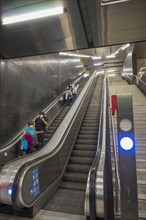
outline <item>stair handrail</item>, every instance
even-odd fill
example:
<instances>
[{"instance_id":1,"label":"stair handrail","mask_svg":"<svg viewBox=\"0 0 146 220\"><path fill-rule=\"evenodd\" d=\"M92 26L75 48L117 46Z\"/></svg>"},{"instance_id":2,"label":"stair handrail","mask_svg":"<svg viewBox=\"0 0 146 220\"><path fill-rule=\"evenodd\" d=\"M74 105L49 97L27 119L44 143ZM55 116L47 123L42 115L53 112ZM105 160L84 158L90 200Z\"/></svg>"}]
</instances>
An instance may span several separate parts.
<instances>
[{"instance_id":1,"label":"stair handrail","mask_svg":"<svg viewBox=\"0 0 146 220\"><path fill-rule=\"evenodd\" d=\"M110 115L111 125L112 137L111 135L112 141L112 147L114 159L115 171L115 183L116 199L116 212L119 213L120 213L120 196L121 192L120 181L119 169L118 162L119 161L117 148L116 143L116 136L114 126L114 122L112 112L111 98L110 97L111 97L111 93L109 84L109 80L107 80L108 88L109 100L110 100L109 104L110 102Z\"/></svg>"}]
</instances>

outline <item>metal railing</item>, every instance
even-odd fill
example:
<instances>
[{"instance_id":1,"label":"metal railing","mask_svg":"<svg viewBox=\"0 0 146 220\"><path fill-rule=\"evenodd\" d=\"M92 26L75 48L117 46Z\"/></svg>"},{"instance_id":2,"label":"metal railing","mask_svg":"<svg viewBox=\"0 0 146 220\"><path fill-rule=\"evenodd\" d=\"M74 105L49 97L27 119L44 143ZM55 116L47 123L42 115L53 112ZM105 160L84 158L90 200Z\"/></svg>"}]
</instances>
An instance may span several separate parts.
<instances>
[{"instance_id":1,"label":"metal railing","mask_svg":"<svg viewBox=\"0 0 146 220\"><path fill-rule=\"evenodd\" d=\"M115 205L116 203L115 211L118 213L120 213L120 195L121 189L120 185L119 168L118 161L119 161L117 148L116 143L116 137L114 125L114 122L112 114L112 110L111 99L110 100L111 94L109 84L109 79L108 82L108 86L109 94L110 106L110 110L109 108L110 112L111 126L111 130L112 136L111 134L112 140L112 147L114 159L115 177L115 187L116 197L116 201Z\"/></svg>"}]
</instances>

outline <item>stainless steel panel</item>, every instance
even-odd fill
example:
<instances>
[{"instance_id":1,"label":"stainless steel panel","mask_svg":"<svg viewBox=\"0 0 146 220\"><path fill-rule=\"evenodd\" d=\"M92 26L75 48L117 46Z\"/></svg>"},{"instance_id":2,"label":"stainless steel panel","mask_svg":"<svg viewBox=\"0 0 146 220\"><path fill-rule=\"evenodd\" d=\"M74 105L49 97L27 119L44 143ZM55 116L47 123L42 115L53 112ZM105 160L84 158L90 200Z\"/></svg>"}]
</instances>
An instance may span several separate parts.
<instances>
[{"instance_id":1,"label":"stainless steel panel","mask_svg":"<svg viewBox=\"0 0 146 220\"><path fill-rule=\"evenodd\" d=\"M67 8L67 13L62 14L57 16L48 17L40 19L32 20L25 22L16 23L14 24L5 26L1 25L1 43L2 41L1 53L5 58L26 56L38 54L42 54L74 49L79 48L83 48L87 47L87 44L81 19L78 7L76 0L72 1L67 1L63 0L55 1L50 0L39 3L29 0L29 4L26 1L26 6L27 4L31 6L31 2L35 8L38 4L40 5L47 4L49 5L57 2ZM17 7L17 3L19 6L19 1L15 1L14 7L10 9L14 13L21 8ZM8 11L2 11L2 18ZM2 6L3 4L5 8L5 1L2 1ZM26 7L23 4L22 9Z\"/></svg>"},{"instance_id":2,"label":"stainless steel panel","mask_svg":"<svg viewBox=\"0 0 146 220\"><path fill-rule=\"evenodd\" d=\"M49 53L67 50L71 50L89 48L93 48L108 45L142 41L146 40L146 0L136 1L138 0L124 1L118 4L113 4L100 7L100 0L85 0L87 1L79 0L55 0L39 1L29 0L29 4L34 6L46 4L52 2L58 2L64 6L67 10L67 13L57 16L24 22L6 26L0 26L1 34L1 44L0 53L3 57L8 58L25 56ZM20 8L24 8L28 5L28 1L24 1L14 0L9 1L1 0L1 12L2 16L10 10L15 11Z\"/></svg>"},{"instance_id":3,"label":"stainless steel panel","mask_svg":"<svg viewBox=\"0 0 146 220\"><path fill-rule=\"evenodd\" d=\"M0 108L0 141L0 147L7 143L17 132L25 126L26 122L34 117L40 111L50 104L66 87L68 83L77 78L79 73L83 72L84 68L83 67L79 68L75 67L82 64L80 59L76 60L72 59L64 59L57 54L52 55L47 55L18 59L8 60L4 63L1 66L0 76L1 80L0 91L1 91Z\"/></svg>"}]
</instances>

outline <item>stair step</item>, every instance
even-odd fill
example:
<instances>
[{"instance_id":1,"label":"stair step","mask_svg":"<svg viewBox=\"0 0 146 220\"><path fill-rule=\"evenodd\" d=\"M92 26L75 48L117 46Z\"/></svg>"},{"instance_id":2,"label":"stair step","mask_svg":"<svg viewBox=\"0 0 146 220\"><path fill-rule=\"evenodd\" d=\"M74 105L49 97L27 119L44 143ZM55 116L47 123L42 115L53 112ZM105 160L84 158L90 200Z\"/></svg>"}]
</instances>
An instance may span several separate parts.
<instances>
[{"instance_id":1,"label":"stair step","mask_svg":"<svg viewBox=\"0 0 146 220\"><path fill-rule=\"evenodd\" d=\"M67 189L78 190L85 191L86 189L86 183L82 183L70 182L63 182L60 187L60 188Z\"/></svg>"},{"instance_id":2,"label":"stair step","mask_svg":"<svg viewBox=\"0 0 146 220\"><path fill-rule=\"evenodd\" d=\"M96 152L97 151L90 151L92 150L84 151L86 150L82 151L78 150L73 150L72 152L72 156L86 157L93 157L94 159Z\"/></svg>"},{"instance_id":3,"label":"stair step","mask_svg":"<svg viewBox=\"0 0 146 220\"><path fill-rule=\"evenodd\" d=\"M87 140L83 139L76 139L76 144L81 144L90 145L95 144L96 145L97 144L97 140L93 140L85 139Z\"/></svg>"},{"instance_id":4,"label":"stair step","mask_svg":"<svg viewBox=\"0 0 146 220\"><path fill-rule=\"evenodd\" d=\"M88 174L82 173L76 173L72 172L74 173L68 172L67 171L64 175L64 177L65 181L74 182L87 183L87 180Z\"/></svg>"},{"instance_id":5,"label":"stair step","mask_svg":"<svg viewBox=\"0 0 146 220\"><path fill-rule=\"evenodd\" d=\"M97 127L93 127L85 126L82 125L80 129L80 131L88 131L86 132L91 131L93 131L96 132L94 131L98 132L98 125Z\"/></svg>"},{"instance_id":6,"label":"stair step","mask_svg":"<svg viewBox=\"0 0 146 220\"><path fill-rule=\"evenodd\" d=\"M52 134L53 132L53 130L48 129L47 131L46 129L46 134Z\"/></svg>"},{"instance_id":7,"label":"stair step","mask_svg":"<svg viewBox=\"0 0 146 220\"><path fill-rule=\"evenodd\" d=\"M88 145L82 144L75 144L74 147L75 150L83 150L81 151L88 150L93 150L94 151L95 150L96 152L97 146L96 144L86 144Z\"/></svg>"},{"instance_id":8,"label":"stair step","mask_svg":"<svg viewBox=\"0 0 146 220\"><path fill-rule=\"evenodd\" d=\"M88 134L90 135L86 134L82 135L84 134L78 134L77 139L89 139L90 140L94 139L95 140L96 138L96 141L98 136L96 135L94 135L90 134L92 135Z\"/></svg>"},{"instance_id":9,"label":"stair step","mask_svg":"<svg viewBox=\"0 0 146 220\"><path fill-rule=\"evenodd\" d=\"M67 171L71 172L84 173L88 173L90 169L91 166L89 165L75 164L68 164L67 167Z\"/></svg>"},{"instance_id":10,"label":"stair step","mask_svg":"<svg viewBox=\"0 0 146 220\"><path fill-rule=\"evenodd\" d=\"M139 169L145 169L146 167L146 160L144 159L136 159L136 163L137 169L141 168Z\"/></svg>"},{"instance_id":11,"label":"stair step","mask_svg":"<svg viewBox=\"0 0 146 220\"><path fill-rule=\"evenodd\" d=\"M84 122L83 121L82 126L94 127L97 128L98 126L97 122L92 123L88 123Z\"/></svg>"},{"instance_id":12,"label":"stair step","mask_svg":"<svg viewBox=\"0 0 146 220\"><path fill-rule=\"evenodd\" d=\"M94 135L98 136L98 134L97 130L89 131L91 130L85 130L81 129L79 132L79 135Z\"/></svg>"},{"instance_id":13,"label":"stair step","mask_svg":"<svg viewBox=\"0 0 146 220\"><path fill-rule=\"evenodd\" d=\"M49 138L53 135L51 134L49 134L47 132L44 136L45 138Z\"/></svg>"},{"instance_id":14,"label":"stair step","mask_svg":"<svg viewBox=\"0 0 146 220\"><path fill-rule=\"evenodd\" d=\"M139 159L145 159L146 161L146 151L136 151L136 158Z\"/></svg>"},{"instance_id":15,"label":"stair step","mask_svg":"<svg viewBox=\"0 0 146 220\"><path fill-rule=\"evenodd\" d=\"M93 158L89 157L70 157L70 163L74 164L78 164L91 165L93 161Z\"/></svg>"}]
</instances>

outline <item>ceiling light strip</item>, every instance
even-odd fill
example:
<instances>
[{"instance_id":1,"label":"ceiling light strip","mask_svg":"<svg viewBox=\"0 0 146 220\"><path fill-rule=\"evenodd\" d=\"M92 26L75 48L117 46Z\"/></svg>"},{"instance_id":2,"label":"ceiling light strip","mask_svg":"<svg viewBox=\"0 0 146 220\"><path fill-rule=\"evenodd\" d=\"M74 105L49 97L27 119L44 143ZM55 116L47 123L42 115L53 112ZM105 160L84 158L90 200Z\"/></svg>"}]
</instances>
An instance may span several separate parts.
<instances>
[{"instance_id":1,"label":"ceiling light strip","mask_svg":"<svg viewBox=\"0 0 146 220\"><path fill-rule=\"evenodd\" d=\"M107 1L109 2L101 1L100 4L102 6L104 6L113 4L127 2L132 0L115 0L117 1L113 0L115 1Z\"/></svg>"},{"instance_id":2,"label":"ceiling light strip","mask_svg":"<svg viewBox=\"0 0 146 220\"><path fill-rule=\"evenodd\" d=\"M64 13L64 8L62 7L56 7L58 8L47 9L43 10L30 13L22 14L16 16L6 17L2 18L2 25L5 25L15 23L31 20L41 18L50 16L57 15Z\"/></svg>"}]
</instances>

